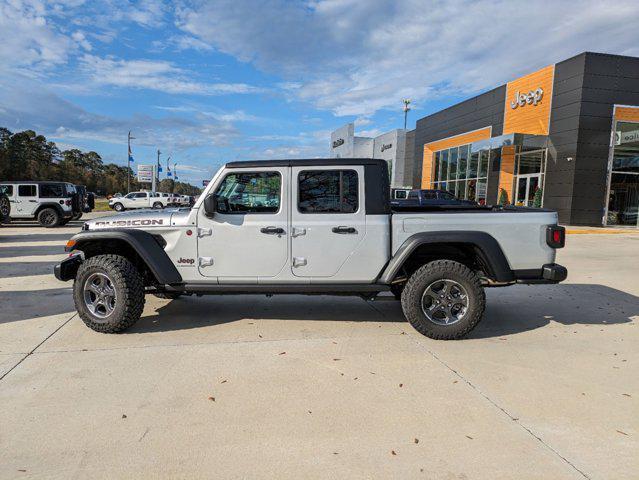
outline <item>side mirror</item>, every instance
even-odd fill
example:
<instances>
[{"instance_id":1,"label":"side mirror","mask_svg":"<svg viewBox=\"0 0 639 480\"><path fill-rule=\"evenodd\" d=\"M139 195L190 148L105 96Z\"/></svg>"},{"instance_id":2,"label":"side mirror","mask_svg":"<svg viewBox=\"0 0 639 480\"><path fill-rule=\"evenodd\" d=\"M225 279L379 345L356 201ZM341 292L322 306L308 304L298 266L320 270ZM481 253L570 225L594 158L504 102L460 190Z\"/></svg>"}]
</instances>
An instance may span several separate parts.
<instances>
[{"instance_id":1,"label":"side mirror","mask_svg":"<svg viewBox=\"0 0 639 480\"><path fill-rule=\"evenodd\" d=\"M203 203L204 205L204 210L206 215L210 217L213 217L217 209L217 199L216 195L212 194L210 194L205 198Z\"/></svg>"}]
</instances>

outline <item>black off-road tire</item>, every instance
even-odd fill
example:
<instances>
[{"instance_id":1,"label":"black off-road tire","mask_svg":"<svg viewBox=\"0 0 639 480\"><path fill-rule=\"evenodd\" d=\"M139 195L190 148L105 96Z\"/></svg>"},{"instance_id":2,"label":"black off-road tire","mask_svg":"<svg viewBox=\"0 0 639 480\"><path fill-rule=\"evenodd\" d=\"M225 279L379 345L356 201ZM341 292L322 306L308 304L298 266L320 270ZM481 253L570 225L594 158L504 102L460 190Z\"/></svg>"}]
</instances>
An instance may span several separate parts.
<instances>
[{"instance_id":1,"label":"black off-road tire","mask_svg":"<svg viewBox=\"0 0 639 480\"><path fill-rule=\"evenodd\" d=\"M120 212L126 211L122 203L118 202L116 202L113 207L115 211Z\"/></svg>"},{"instance_id":2,"label":"black off-road tire","mask_svg":"<svg viewBox=\"0 0 639 480\"><path fill-rule=\"evenodd\" d=\"M152 208L155 209L163 209L164 207L162 203L160 202L154 202Z\"/></svg>"},{"instance_id":3,"label":"black off-road tire","mask_svg":"<svg viewBox=\"0 0 639 480\"><path fill-rule=\"evenodd\" d=\"M8 223L10 219L11 204L9 198L4 194L0 194L0 223Z\"/></svg>"},{"instance_id":4,"label":"black off-road tire","mask_svg":"<svg viewBox=\"0 0 639 480\"><path fill-rule=\"evenodd\" d=\"M60 221L60 226L64 226L70 222L71 220L71 218L65 218Z\"/></svg>"},{"instance_id":5,"label":"black off-road tire","mask_svg":"<svg viewBox=\"0 0 639 480\"><path fill-rule=\"evenodd\" d=\"M38 214L37 218L40 225L46 228L53 228L58 227L61 223L62 217L56 208L43 208Z\"/></svg>"},{"instance_id":6,"label":"black off-road tire","mask_svg":"<svg viewBox=\"0 0 639 480\"><path fill-rule=\"evenodd\" d=\"M437 260L426 264L413 273L403 290L401 298L402 309L407 319L418 332L432 339L445 340L459 339L468 334L482 319L485 308L485 293L477 274L461 263L450 260ZM429 320L422 309L422 298L427 287L435 282L445 279L459 283L466 290L468 299L468 307L465 315L458 321L449 325L441 325Z\"/></svg>"},{"instance_id":7,"label":"black off-road tire","mask_svg":"<svg viewBox=\"0 0 639 480\"><path fill-rule=\"evenodd\" d=\"M92 257L82 263L77 272L73 288L73 293L76 309L84 323L94 331L104 333L115 333L123 331L133 325L141 316L145 302L145 293L143 277L129 260L119 255L108 254ZM84 285L92 273L102 273L108 276L116 292L115 307L111 315L105 318L101 318L94 316L85 304L84 295Z\"/></svg>"},{"instance_id":8,"label":"black off-road tire","mask_svg":"<svg viewBox=\"0 0 639 480\"><path fill-rule=\"evenodd\" d=\"M163 299L176 299L183 295L182 294L178 292L154 292L153 295L158 298Z\"/></svg>"},{"instance_id":9,"label":"black off-road tire","mask_svg":"<svg viewBox=\"0 0 639 480\"><path fill-rule=\"evenodd\" d=\"M79 213L75 213L71 218L71 220L76 221L80 219L83 215L83 213L81 212Z\"/></svg>"}]
</instances>

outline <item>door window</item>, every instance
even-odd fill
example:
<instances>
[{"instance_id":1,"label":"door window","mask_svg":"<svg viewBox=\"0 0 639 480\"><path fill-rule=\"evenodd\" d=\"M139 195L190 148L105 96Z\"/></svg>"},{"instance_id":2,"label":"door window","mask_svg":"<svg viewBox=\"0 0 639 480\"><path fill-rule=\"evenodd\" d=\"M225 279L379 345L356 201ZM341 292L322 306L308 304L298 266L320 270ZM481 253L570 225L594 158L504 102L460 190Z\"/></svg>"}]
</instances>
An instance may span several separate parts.
<instances>
[{"instance_id":1,"label":"door window","mask_svg":"<svg viewBox=\"0 0 639 480\"><path fill-rule=\"evenodd\" d=\"M147 198L147 194L143 192L139 193L138 193L134 196L137 198L138 198L142 199Z\"/></svg>"},{"instance_id":2,"label":"door window","mask_svg":"<svg viewBox=\"0 0 639 480\"><path fill-rule=\"evenodd\" d=\"M277 172L248 172L246 173L231 173L226 176L216 191L218 213L231 214L276 213L280 210L281 188L281 175Z\"/></svg>"},{"instance_id":3,"label":"door window","mask_svg":"<svg viewBox=\"0 0 639 480\"><path fill-rule=\"evenodd\" d=\"M298 212L303 213L355 213L358 209L358 175L354 170L318 170L314 171L303 171L298 174Z\"/></svg>"},{"instance_id":4,"label":"door window","mask_svg":"<svg viewBox=\"0 0 639 480\"><path fill-rule=\"evenodd\" d=\"M8 196L8 197L12 197L13 195L13 185L0 185L0 193L2 193Z\"/></svg>"},{"instance_id":5,"label":"door window","mask_svg":"<svg viewBox=\"0 0 639 480\"><path fill-rule=\"evenodd\" d=\"M19 185L18 188L18 195L21 197L35 197L36 195L36 186L34 185Z\"/></svg>"}]
</instances>

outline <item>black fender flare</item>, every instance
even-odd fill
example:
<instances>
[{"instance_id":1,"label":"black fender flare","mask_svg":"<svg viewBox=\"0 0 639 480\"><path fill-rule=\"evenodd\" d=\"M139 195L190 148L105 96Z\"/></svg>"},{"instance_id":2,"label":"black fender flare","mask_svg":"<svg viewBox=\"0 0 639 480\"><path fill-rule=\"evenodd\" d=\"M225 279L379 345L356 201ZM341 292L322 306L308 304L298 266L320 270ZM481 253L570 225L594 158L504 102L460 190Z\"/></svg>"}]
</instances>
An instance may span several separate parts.
<instances>
[{"instance_id":1,"label":"black fender flare","mask_svg":"<svg viewBox=\"0 0 639 480\"><path fill-rule=\"evenodd\" d=\"M64 210L62 208L59 203L55 202L45 202L47 203L43 203L39 204L34 213L33 215L36 220L38 215L43 209L48 208L55 208L61 216L62 217L64 218L65 214ZM71 215L66 215L69 216Z\"/></svg>"},{"instance_id":2,"label":"black fender flare","mask_svg":"<svg viewBox=\"0 0 639 480\"><path fill-rule=\"evenodd\" d=\"M71 246L64 249L69 252L78 250L82 251L84 245L98 243L111 240L116 240L126 242L140 257L148 267L160 284L174 284L182 282L182 278L179 272L162 247L156 239L151 233L142 230L132 229L103 229L105 230L87 231L81 232L73 236L70 240Z\"/></svg>"},{"instance_id":3,"label":"black fender flare","mask_svg":"<svg viewBox=\"0 0 639 480\"><path fill-rule=\"evenodd\" d=\"M440 244L453 245L458 244L469 245L475 248L477 254L491 271L486 273L493 279L499 282L513 282L515 278L501 247L495 238L486 232L474 231L439 231L417 233L407 238L393 256L380 276L378 283L390 284L406 261L417 248L426 244Z\"/></svg>"}]
</instances>

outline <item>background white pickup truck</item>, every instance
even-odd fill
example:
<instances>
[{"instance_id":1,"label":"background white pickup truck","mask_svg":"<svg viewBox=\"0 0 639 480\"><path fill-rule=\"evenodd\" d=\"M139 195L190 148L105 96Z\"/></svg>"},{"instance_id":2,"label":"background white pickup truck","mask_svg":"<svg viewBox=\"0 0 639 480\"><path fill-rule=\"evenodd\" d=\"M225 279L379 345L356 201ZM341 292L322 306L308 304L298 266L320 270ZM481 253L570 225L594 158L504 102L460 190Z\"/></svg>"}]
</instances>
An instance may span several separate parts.
<instances>
[{"instance_id":1,"label":"background white pickup truck","mask_svg":"<svg viewBox=\"0 0 639 480\"><path fill-rule=\"evenodd\" d=\"M62 280L75 279L74 294L80 317L93 329L106 332L122 331L141 315L145 291L171 298L182 294L283 293L358 295L368 299L388 290L401 300L405 315L417 330L430 337L441 339L459 338L469 332L481 319L485 305L484 287L522 283L556 283L566 278L566 269L554 263L556 248L564 247L564 229L557 226L557 213L543 209L488 207L469 205L400 208L391 211L389 199L390 190L386 161L367 159L330 159L326 160L287 160L228 163L217 173L193 208L172 211L132 213L86 222L84 231L70 239L68 250L81 252L56 267L56 276Z\"/></svg>"},{"instance_id":2,"label":"background white pickup truck","mask_svg":"<svg viewBox=\"0 0 639 480\"><path fill-rule=\"evenodd\" d=\"M176 195L157 192L132 192L122 197L116 197L109 199L109 207L110 207L119 212L126 210L148 208L161 209L170 206L175 206L179 205L179 199Z\"/></svg>"}]
</instances>

